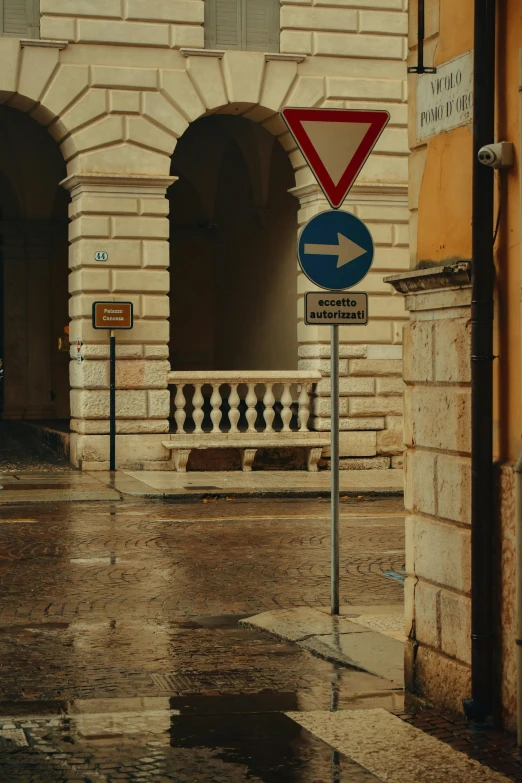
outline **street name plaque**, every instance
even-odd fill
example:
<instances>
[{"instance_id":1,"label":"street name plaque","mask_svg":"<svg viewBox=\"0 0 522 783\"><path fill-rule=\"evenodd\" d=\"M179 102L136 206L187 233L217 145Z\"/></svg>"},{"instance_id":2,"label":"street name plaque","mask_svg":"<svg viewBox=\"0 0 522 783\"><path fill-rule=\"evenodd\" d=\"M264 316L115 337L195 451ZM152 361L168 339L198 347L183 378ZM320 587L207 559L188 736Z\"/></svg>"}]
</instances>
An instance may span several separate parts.
<instances>
[{"instance_id":1,"label":"street name plaque","mask_svg":"<svg viewBox=\"0 0 522 783\"><path fill-rule=\"evenodd\" d=\"M96 302L93 304L92 317L92 324L94 329L122 329L127 330L133 328L133 304L129 302Z\"/></svg>"}]
</instances>

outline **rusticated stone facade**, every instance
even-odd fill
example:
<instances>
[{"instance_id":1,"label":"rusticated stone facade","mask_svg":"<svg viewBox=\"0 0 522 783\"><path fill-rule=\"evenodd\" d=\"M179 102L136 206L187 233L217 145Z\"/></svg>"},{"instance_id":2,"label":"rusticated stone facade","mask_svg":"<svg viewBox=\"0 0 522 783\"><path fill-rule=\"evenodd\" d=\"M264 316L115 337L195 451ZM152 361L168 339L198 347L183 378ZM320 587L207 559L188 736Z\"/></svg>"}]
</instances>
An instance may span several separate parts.
<instances>
[{"instance_id":1,"label":"rusticated stone facade","mask_svg":"<svg viewBox=\"0 0 522 783\"><path fill-rule=\"evenodd\" d=\"M161 443L171 411L168 381L172 276L169 272L169 202L165 195L178 176L171 174L171 159L178 141L192 124L211 114L237 115L275 137L286 152L295 178L291 191L299 206L297 228L327 204L278 114L284 105L389 109L392 120L344 207L367 221L376 242L376 262L361 287L370 293L370 325L342 331L342 453L345 467L385 467L401 465L402 383L399 376L402 326L406 318L402 298L385 286L382 275L408 267L408 218L406 188L405 0L344 0L333 9L322 3L281 3L281 52L229 51L204 49L204 0L106 0L41 0L41 39L0 38L0 100L7 112L20 111L46 129L60 149L67 171L56 175L69 195L69 300L71 353L70 379L71 451L74 464L93 469L107 468L108 448L107 336L91 328L90 313L93 300L122 299L135 303L135 328L118 336L118 465L138 467L169 459ZM296 340L295 367L327 369L329 330L303 326L302 294L313 287L295 270ZM319 386L314 422L318 430L329 429L329 380L326 376ZM56 389L45 379L42 395L46 398L45 417L56 415ZM6 385L10 384L9 365L23 360L15 343L6 362ZM83 363L76 362L76 340L82 341ZM19 399L21 415L30 418L25 400ZM109 253L104 264L94 258L98 250ZM47 378L54 377L47 366L41 370ZM35 214L29 210L24 219L35 220ZM54 332L44 339L56 343ZM36 374L29 385L41 382Z\"/></svg>"},{"instance_id":2,"label":"rusticated stone facade","mask_svg":"<svg viewBox=\"0 0 522 783\"><path fill-rule=\"evenodd\" d=\"M471 294L469 264L463 262L450 266L441 266L389 278L396 289L404 293L411 319L404 336L405 423L405 505L407 510L406 533L405 621L408 638L405 657L406 681L409 689L451 710L462 711L462 698L469 698L471 653L471 540L470 518L471 474L471 371L470 318Z\"/></svg>"}]
</instances>

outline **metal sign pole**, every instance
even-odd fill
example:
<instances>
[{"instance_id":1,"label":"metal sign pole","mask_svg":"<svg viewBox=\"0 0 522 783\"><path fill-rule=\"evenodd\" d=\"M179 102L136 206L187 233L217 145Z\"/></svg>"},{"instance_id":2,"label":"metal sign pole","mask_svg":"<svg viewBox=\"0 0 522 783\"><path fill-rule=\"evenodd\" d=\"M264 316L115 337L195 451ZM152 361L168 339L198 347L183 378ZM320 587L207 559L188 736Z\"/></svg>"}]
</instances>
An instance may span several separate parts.
<instances>
[{"instance_id":1,"label":"metal sign pole","mask_svg":"<svg viewBox=\"0 0 522 783\"><path fill-rule=\"evenodd\" d=\"M111 330L110 335L110 423L110 471L116 471L116 340L114 330Z\"/></svg>"},{"instance_id":2,"label":"metal sign pole","mask_svg":"<svg viewBox=\"0 0 522 783\"><path fill-rule=\"evenodd\" d=\"M331 615L339 615L339 497L340 493L339 480L339 336L338 325L331 325L331 332Z\"/></svg>"}]
</instances>

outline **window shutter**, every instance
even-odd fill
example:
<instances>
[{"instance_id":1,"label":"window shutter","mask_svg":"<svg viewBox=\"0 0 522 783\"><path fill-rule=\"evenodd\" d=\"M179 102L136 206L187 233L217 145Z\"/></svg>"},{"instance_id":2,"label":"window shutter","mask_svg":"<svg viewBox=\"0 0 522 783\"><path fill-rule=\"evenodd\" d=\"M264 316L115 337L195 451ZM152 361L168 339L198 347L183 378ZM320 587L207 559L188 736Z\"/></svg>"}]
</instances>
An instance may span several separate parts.
<instances>
[{"instance_id":1,"label":"window shutter","mask_svg":"<svg viewBox=\"0 0 522 783\"><path fill-rule=\"evenodd\" d=\"M206 36L206 44L208 48L225 49L241 49L241 0L206 0L205 30Z\"/></svg>"},{"instance_id":2,"label":"window shutter","mask_svg":"<svg viewBox=\"0 0 522 783\"><path fill-rule=\"evenodd\" d=\"M22 38L30 38L39 37L39 27L40 21L39 0L0 0L0 31L1 35Z\"/></svg>"},{"instance_id":3,"label":"window shutter","mask_svg":"<svg viewBox=\"0 0 522 783\"><path fill-rule=\"evenodd\" d=\"M280 9L279 0L243 0L243 49L254 51L279 51Z\"/></svg>"},{"instance_id":4,"label":"window shutter","mask_svg":"<svg viewBox=\"0 0 522 783\"><path fill-rule=\"evenodd\" d=\"M280 0L205 0L205 44L206 48L225 49L237 49L266 52L279 52L280 20Z\"/></svg>"}]
</instances>

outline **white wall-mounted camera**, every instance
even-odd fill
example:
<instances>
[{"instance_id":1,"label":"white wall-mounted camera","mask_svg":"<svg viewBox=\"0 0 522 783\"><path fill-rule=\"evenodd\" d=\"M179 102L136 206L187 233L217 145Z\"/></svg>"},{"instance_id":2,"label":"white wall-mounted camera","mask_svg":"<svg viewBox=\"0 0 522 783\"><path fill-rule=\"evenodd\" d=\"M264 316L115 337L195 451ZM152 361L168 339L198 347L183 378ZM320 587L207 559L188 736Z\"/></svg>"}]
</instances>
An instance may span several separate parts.
<instances>
[{"instance_id":1,"label":"white wall-mounted camera","mask_svg":"<svg viewBox=\"0 0 522 783\"><path fill-rule=\"evenodd\" d=\"M513 165L514 153L514 145L510 142L500 142L487 145L481 148L478 153L478 159L481 164L494 168L505 168Z\"/></svg>"}]
</instances>

